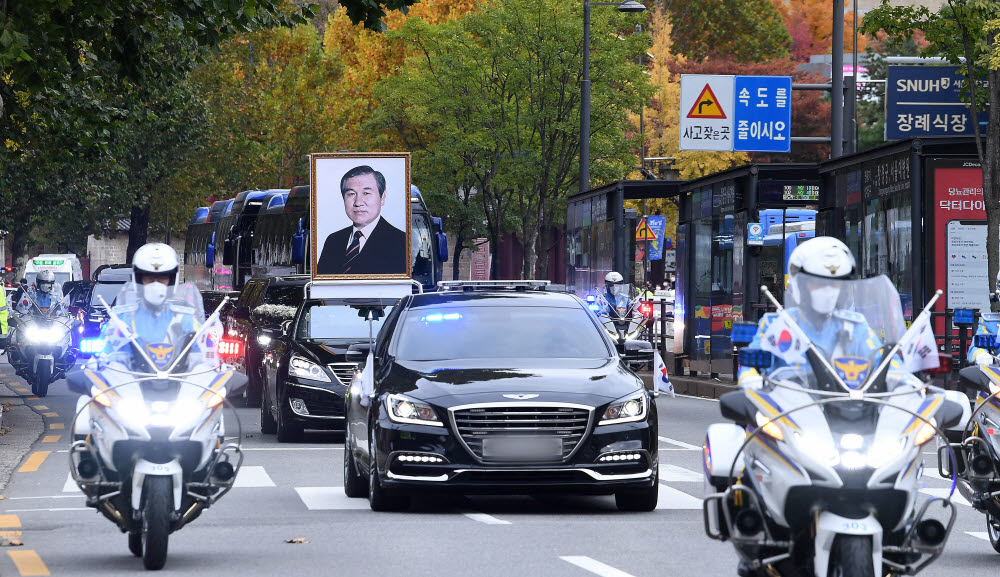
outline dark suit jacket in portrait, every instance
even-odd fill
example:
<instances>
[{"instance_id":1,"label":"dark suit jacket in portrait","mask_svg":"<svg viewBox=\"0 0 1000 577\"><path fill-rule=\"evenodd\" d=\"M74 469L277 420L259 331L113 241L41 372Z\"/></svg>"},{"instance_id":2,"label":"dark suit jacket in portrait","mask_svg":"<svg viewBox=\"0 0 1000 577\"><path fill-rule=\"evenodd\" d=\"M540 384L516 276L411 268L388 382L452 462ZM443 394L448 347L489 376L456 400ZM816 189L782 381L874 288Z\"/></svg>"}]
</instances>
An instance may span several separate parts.
<instances>
[{"instance_id":1,"label":"dark suit jacket in portrait","mask_svg":"<svg viewBox=\"0 0 1000 577\"><path fill-rule=\"evenodd\" d=\"M321 249L321 255L317 262L316 273L321 275L332 274L406 274L407 270L406 262L407 242L405 232L395 228L382 217L363 245L362 249L351 265L349 271L344 271L344 262L349 241L353 233L353 225L337 231L327 237Z\"/></svg>"}]
</instances>

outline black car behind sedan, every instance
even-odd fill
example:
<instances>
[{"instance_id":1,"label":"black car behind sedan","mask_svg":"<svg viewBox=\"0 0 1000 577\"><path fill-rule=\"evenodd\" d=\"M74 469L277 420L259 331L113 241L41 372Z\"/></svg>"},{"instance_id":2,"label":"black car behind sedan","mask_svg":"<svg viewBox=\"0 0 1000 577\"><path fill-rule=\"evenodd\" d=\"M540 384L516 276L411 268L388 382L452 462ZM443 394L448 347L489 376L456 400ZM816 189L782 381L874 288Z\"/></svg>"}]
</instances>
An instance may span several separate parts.
<instances>
[{"instance_id":1,"label":"black car behind sedan","mask_svg":"<svg viewBox=\"0 0 1000 577\"><path fill-rule=\"evenodd\" d=\"M261 359L263 364L261 416L262 432L266 434L277 433L279 442L300 441L304 429L344 430L345 396L358 364L357 360L348 360L345 355L352 344L370 341L368 335L378 333L381 322L396 300L362 299L308 299L299 306L292 321L286 322L281 330L262 329ZM364 319L372 311L380 318L370 323Z\"/></svg>"},{"instance_id":2,"label":"black car behind sedan","mask_svg":"<svg viewBox=\"0 0 1000 577\"><path fill-rule=\"evenodd\" d=\"M375 511L405 508L412 494L422 491L449 491L459 493L534 493L551 491L614 495L621 510L650 510L656 507L658 488L657 422L655 404L639 378L627 368L595 316L574 295L533 290L466 290L405 296L384 321L369 361L355 378L348 393L344 485L349 497L367 496ZM349 355L363 358L367 345L355 345Z\"/></svg>"}]
</instances>

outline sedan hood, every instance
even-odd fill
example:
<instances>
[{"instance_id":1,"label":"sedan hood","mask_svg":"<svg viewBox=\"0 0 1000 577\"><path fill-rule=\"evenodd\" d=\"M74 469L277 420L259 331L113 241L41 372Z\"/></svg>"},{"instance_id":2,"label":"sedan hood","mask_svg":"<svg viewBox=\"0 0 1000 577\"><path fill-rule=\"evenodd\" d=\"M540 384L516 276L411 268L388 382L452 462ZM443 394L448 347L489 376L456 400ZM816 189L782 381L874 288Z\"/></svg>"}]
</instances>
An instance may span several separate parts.
<instances>
[{"instance_id":1,"label":"sedan hood","mask_svg":"<svg viewBox=\"0 0 1000 577\"><path fill-rule=\"evenodd\" d=\"M367 339L361 340L331 339L333 340L318 340L296 341L297 348L301 349L310 359L323 365L327 365L333 363L346 362L345 356L346 352L350 345L358 343L367 342Z\"/></svg>"},{"instance_id":2,"label":"sedan hood","mask_svg":"<svg viewBox=\"0 0 1000 577\"><path fill-rule=\"evenodd\" d=\"M471 403L512 401L571 402L599 405L630 393L643 386L640 379L622 367L616 359L472 359L459 361L396 361L389 382L384 383L387 391L411 395L444 407ZM515 395L538 395L521 399Z\"/></svg>"}]
</instances>

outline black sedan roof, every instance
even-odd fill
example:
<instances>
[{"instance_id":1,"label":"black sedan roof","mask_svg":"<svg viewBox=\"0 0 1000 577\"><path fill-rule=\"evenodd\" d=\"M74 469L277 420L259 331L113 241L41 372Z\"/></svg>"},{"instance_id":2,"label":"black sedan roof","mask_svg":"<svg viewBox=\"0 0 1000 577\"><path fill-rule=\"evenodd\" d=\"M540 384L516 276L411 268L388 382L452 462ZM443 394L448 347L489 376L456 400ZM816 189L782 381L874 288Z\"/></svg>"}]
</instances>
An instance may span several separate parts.
<instances>
[{"instance_id":1,"label":"black sedan roof","mask_svg":"<svg viewBox=\"0 0 1000 577\"><path fill-rule=\"evenodd\" d=\"M413 295L409 308L430 307L441 305L460 303L464 306L508 306L531 307L582 308L580 301L570 293L563 293L539 291L473 291L469 292L449 291Z\"/></svg>"}]
</instances>

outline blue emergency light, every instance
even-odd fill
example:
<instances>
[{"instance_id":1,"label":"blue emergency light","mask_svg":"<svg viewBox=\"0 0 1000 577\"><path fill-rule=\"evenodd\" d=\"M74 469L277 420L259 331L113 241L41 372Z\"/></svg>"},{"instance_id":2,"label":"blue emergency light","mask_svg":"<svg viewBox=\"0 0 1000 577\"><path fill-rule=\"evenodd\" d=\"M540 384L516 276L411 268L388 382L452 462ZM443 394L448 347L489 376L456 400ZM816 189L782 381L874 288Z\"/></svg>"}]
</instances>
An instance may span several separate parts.
<instances>
[{"instance_id":1,"label":"blue emergency light","mask_svg":"<svg viewBox=\"0 0 1000 577\"><path fill-rule=\"evenodd\" d=\"M598 304L594 303L589 303L588 306L589 309L596 312L600 310L600 306Z\"/></svg>"},{"instance_id":2,"label":"blue emergency light","mask_svg":"<svg viewBox=\"0 0 1000 577\"><path fill-rule=\"evenodd\" d=\"M974 345L979 348L990 349L998 349L998 341L996 335L991 335L985 334L983 335L974 335Z\"/></svg>"},{"instance_id":3,"label":"blue emergency light","mask_svg":"<svg viewBox=\"0 0 1000 577\"><path fill-rule=\"evenodd\" d=\"M588 295L586 298L586 299L588 303L592 303L596 301L596 297L593 295Z\"/></svg>"},{"instance_id":4,"label":"blue emergency light","mask_svg":"<svg viewBox=\"0 0 1000 577\"><path fill-rule=\"evenodd\" d=\"M461 318L461 314L456 312L454 313L439 313L429 314L422 319L429 322L439 322L443 320L457 320Z\"/></svg>"},{"instance_id":5,"label":"blue emergency light","mask_svg":"<svg viewBox=\"0 0 1000 577\"><path fill-rule=\"evenodd\" d=\"M956 324L967 324L969 325L974 324L974 311L971 309L955 309L954 311L953 322Z\"/></svg>"},{"instance_id":6,"label":"blue emergency light","mask_svg":"<svg viewBox=\"0 0 1000 577\"><path fill-rule=\"evenodd\" d=\"M753 339L756 334L758 326L754 323L742 322L734 322L731 332L731 339L734 344L741 345L749 344Z\"/></svg>"},{"instance_id":7,"label":"blue emergency light","mask_svg":"<svg viewBox=\"0 0 1000 577\"><path fill-rule=\"evenodd\" d=\"M741 366L755 368L759 369L772 367L773 361L773 356L771 352L760 349L743 348L739 352L739 363Z\"/></svg>"},{"instance_id":8,"label":"blue emergency light","mask_svg":"<svg viewBox=\"0 0 1000 577\"><path fill-rule=\"evenodd\" d=\"M95 354L100 352L104 349L105 343L103 338L86 338L88 339L81 339L79 348L81 353L90 354Z\"/></svg>"}]
</instances>

